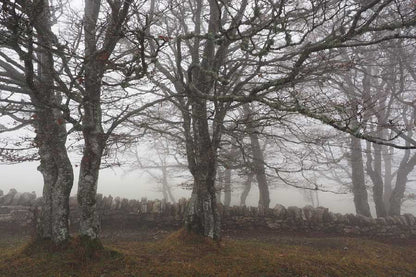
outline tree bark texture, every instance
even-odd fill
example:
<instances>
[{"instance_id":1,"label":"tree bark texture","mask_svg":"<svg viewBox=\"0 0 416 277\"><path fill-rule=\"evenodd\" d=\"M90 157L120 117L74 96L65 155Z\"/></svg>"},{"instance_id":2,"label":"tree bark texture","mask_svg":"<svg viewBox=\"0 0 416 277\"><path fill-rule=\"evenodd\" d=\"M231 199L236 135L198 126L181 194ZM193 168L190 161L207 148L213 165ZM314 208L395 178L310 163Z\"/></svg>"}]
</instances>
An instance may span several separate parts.
<instances>
[{"instance_id":1,"label":"tree bark texture","mask_svg":"<svg viewBox=\"0 0 416 277\"><path fill-rule=\"evenodd\" d=\"M204 104L199 103L193 108L194 128L195 132L193 138L192 149L186 150L193 152L188 154L188 162L194 181L192 194L185 218L185 226L187 230L209 237L215 240L220 240L220 218L217 205L216 195L215 180L217 163L216 152L217 148L212 143L210 137L206 112L206 106L204 109Z\"/></svg>"},{"instance_id":2,"label":"tree bark texture","mask_svg":"<svg viewBox=\"0 0 416 277\"><path fill-rule=\"evenodd\" d=\"M401 214L401 208L404 195L406 189L406 185L408 180L408 176L413 169L416 165L416 153L410 159L410 150L407 149L404 157L401 162L397 171L396 183L391 195L390 200L390 206L389 215L394 216Z\"/></svg>"},{"instance_id":3,"label":"tree bark texture","mask_svg":"<svg viewBox=\"0 0 416 277\"><path fill-rule=\"evenodd\" d=\"M384 217L387 215L383 197L384 185L382 174L382 157L381 152L382 150L381 145L373 145L373 152L371 149L372 143L367 142L367 152L366 156L367 156L366 168L369 175L372 181L373 185L373 199L375 204L376 212L377 217ZM374 159L373 161L372 152L374 153Z\"/></svg>"},{"instance_id":4,"label":"tree bark texture","mask_svg":"<svg viewBox=\"0 0 416 277\"><path fill-rule=\"evenodd\" d=\"M38 124L38 126L44 126L37 129L37 142L40 144L39 149L39 153L41 160L41 165L37 168L42 174L44 179L43 200L41 216L41 222L39 231L40 238L51 238L55 242L61 242L67 240L69 236L68 222L69 218L69 198L73 183L73 169L67 154L65 143L66 139L66 128L58 126L50 126L53 124L57 124L56 121L48 121L51 119L57 119L47 111L47 121L53 123L41 124L45 122L45 118L38 120L43 122ZM40 119L42 116L37 113ZM46 128L47 132L43 132Z\"/></svg>"},{"instance_id":5,"label":"tree bark texture","mask_svg":"<svg viewBox=\"0 0 416 277\"><path fill-rule=\"evenodd\" d=\"M168 170L166 165L166 161L162 161L162 168L161 166L162 174L162 191L164 199L167 201L170 199L171 202L174 203L176 202L168 182Z\"/></svg>"},{"instance_id":6,"label":"tree bark texture","mask_svg":"<svg viewBox=\"0 0 416 277\"><path fill-rule=\"evenodd\" d=\"M384 167L384 192L383 199L387 214L388 212L389 214L390 206L390 199L392 192L393 173L392 172L392 157L393 151L391 147L384 147L383 155Z\"/></svg>"},{"instance_id":7,"label":"tree bark texture","mask_svg":"<svg viewBox=\"0 0 416 277\"><path fill-rule=\"evenodd\" d=\"M240 198L240 206L246 206L246 201L249 193L251 189L252 182L253 180L254 174L250 172L248 175L246 180L243 185L243 191Z\"/></svg>"},{"instance_id":8,"label":"tree bark texture","mask_svg":"<svg viewBox=\"0 0 416 277\"><path fill-rule=\"evenodd\" d=\"M230 20L229 35L219 44L214 37L221 32L226 13L224 9L231 4L227 2L221 3L214 0L196 0L190 4L194 13L193 19L194 23L192 32L195 36L193 40L185 41L178 39L176 43L176 48L174 69L160 63L156 64L157 68L167 77L174 87L175 91L166 90L176 98L173 102L178 108L182 115L188 167L194 179L192 195L184 222L186 228L201 235L210 237L216 240L220 239L220 217L218 212L215 181L217 166L217 156L224 125L224 117L231 104L224 102L219 102L208 107L206 98L197 96L202 93L208 96L216 94L226 94L228 90L222 90L225 85L220 84L217 78L221 69L225 64L230 45L232 42L229 38L236 34L248 3L244 0L240 2L239 14ZM183 68L184 64L181 47L189 48L191 62L187 69ZM176 19L178 24L184 29L188 29L189 25L180 14ZM205 34L209 34L207 38L202 38ZM207 29L203 28L206 21ZM240 91L239 87L234 90Z\"/></svg>"},{"instance_id":9,"label":"tree bark texture","mask_svg":"<svg viewBox=\"0 0 416 277\"><path fill-rule=\"evenodd\" d=\"M37 4L41 6L41 14L33 18L33 25L37 32L37 37L39 44L37 51L37 56L39 61L37 74L40 82L33 82L29 87L31 88L30 97L35 106L36 113L34 117L36 133L35 142L39 149L39 154L41 163L38 169L42 174L44 179L43 199L40 223L38 235L41 239L50 238L56 243L60 243L66 241L69 237L69 228L68 224L69 216L69 197L73 184L73 169L67 153L66 145L67 133L62 113L57 107L61 104L61 97L54 90L54 75L55 73L53 57L51 51L53 43L52 36L47 35L51 32L52 26L48 0L43 0Z\"/></svg>"},{"instance_id":10,"label":"tree bark texture","mask_svg":"<svg viewBox=\"0 0 416 277\"><path fill-rule=\"evenodd\" d=\"M249 104L246 104L243 106L245 115L247 119L246 123L247 127L247 132L249 135L251 144L252 154L253 171L256 177L259 189L259 198L258 207L261 209L265 209L269 208L270 202L270 194L265 169L265 163L264 159L263 150L261 149L257 131L252 121L252 110Z\"/></svg>"},{"instance_id":11,"label":"tree bark texture","mask_svg":"<svg viewBox=\"0 0 416 277\"><path fill-rule=\"evenodd\" d=\"M96 132L93 130L84 130L84 137L85 143L80 168L80 172L78 184L78 191L77 198L81 213L80 222L80 235L93 239L99 238L98 237L100 229L98 217L96 210L96 200L97 186L102 155L105 141L102 138L102 133Z\"/></svg>"},{"instance_id":12,"label":"tree bark texture","mask_svg":"<svg viewBox=\"0 0 416 277\"><path fill-rule=\"evenodd\" d=\"M229 207L231 203L231 175L232 171L230 168L226 168L224 172L224 206Z\"/></svg>"},{"instance_id":13,"label":"tree bark texture","mask_svg":"<svg viewBox=\"0 0 416 277\"><path fill-rule=\"evenodd\" d=\"M81 212L80 227L80 235L93 240L98 238L100 228L96 212L96 199L97 185L102 156L109 134L104 132L103 128L101 104L102 82L107 62L114 50L122 35L122 28L132 1L120 1L116 4L112 4L111 12L108 16L105 28L105 34L102 40L102 45L98 46L98 36L102 34L97 33L99 12L101 7L101 0L86 0L84 10L85 63L84 82L85 87L82 98L83 115L82 120L82 131L84 142L83 156L81 162L78 186L78 201Z\"/></svg>"},{"instance_id":14,"label":"tree bark texture","mask_svg":"<svg viewBox=\"0 0 416 277\"><path fill-rule=\"evenodd\" d=\"M223 187L222 185L224 181L224 172L218 169L217 170L217 178L215 188L216 186L216 193L217 203L220 204L222 203L221 200L222 193Z\"/></svg>"},{"instance_id":15,"label":"tree bark texture","mask_svg":"<svg viewBox=\"0 0 416 277\"><path fill-rule=\"evenodd\" d=\"M367 190L365 184L365 180L363 160L362 153L362 148L360 139L351 136L351 142L350 146L351 156L352 181L352 190L354 198L354 202L357 214L369 217L371 217L370 207L369 207Z\"/></svg>"}]
</instances>

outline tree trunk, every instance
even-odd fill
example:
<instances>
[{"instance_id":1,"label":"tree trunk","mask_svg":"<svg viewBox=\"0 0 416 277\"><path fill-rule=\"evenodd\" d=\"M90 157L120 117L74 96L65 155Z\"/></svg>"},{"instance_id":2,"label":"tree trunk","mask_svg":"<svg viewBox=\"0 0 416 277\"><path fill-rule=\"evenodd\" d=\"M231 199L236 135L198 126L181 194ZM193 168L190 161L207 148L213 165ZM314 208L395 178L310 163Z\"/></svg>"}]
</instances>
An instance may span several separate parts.
<instances>
[{"instance_id":1,"label":"tree trunk","mask_svg":"<svg viewBox=\"0 0 416 277\"><path fill-rule=\"evenodd\" d=\"M414 168L416 164L416 153L409 159L410 154L410 150L407 149L405 156L399 166L397 173L396 183L391 195L390 202L390 206L389 215L393 216L397 216L401 214L401 210L402 202L406 188L406 186L408 179L408 175Z\"/></svg>"},{"instance_id":2,"label":"tree trunk","mask_svg":"<svg viewBox=\"0 0 416 277\"><path fill-rule=\"evenodd\" d=\"M43 239L50 238L56 243L65 242L69 237L69 228L68 224L69 214L69 197L73 184L73 170L67 154L67 150L65 145L66 139L66 130L59 117L60 112L47 109L37 113L38 122L36 125L37 133L36 140L39 146L39 153L41 160L41 164L37 169L42 173L44 180L43 199L41 215L41 222L39 228L38 236Z\"/></svg>"},{"instance_id":3,"label":"tree trunk","mask_svg":"<svg viewBox=\"0 0 416 277\"><path fill-rule=\"evenodd\" d=\"M85 74L85 87L88 94L83 100L84 114L82 123L83 131L84 145L83 154L80 166L77 197L79 206L81 212L80 225L80 235L91 240L98 238L100 228L97 214L96 213L96 201L97 185L102 156L107 138L101 126L102 119L102 115L100 103L100 99L101 87L99 81L100 74L97 71L97 65L93 62L86 65Z\"/></svg>"},{"instance_id":4,"label":"tree trunk","mask_svg":"<svg viewBox=\"0 0 416 277\"><path fill-rule=\"evenodd\" d=\"M231 203L231 170L230 168L226 168L224 172L224 206L229 207Z\"/></svg>"},{"instance_id":5,"label":"tree trunk","mask_svg":"<svg viewBox=\"0 0 416 277\"><path fill-rule=\"evenodd\" d=\"M223 188L224 178L224 172L218 169L217 172L217 181L215 186L216 188L216 193L217 203L219 204L223 203L221 201L221 197Z\"/></svg>"},{"instance_id":6,"label":"tree trunk","mask_svg":"<svg viewBox=\"0 0 416 277\"><path fill-rule=\"evenodd\" d=\"M52 26L48 0L43 0L38 3L42 8L42 12L34 21L34 27L39 31L38 34L39 45L37 54L39 63L37 72L40 82L36 88L32 88L31 99L35 104L36 110L35 127L37 132L36 141L39 148L39 153L41 160L41 164L38 169L42 174L44 179L43 200L41 216L41 221L38 234L41 239L50 238L56 243L61 243L65 241L69 238L69 228L68 224L69 216L69 198L74 179L72 166L68 156L66 146L67 132L61 110L57 108L61 103L61 97L54 90L54 61L50 50L53 44L50 36L46 35L50 33Z\"/></svg>"},{"instance_id":7,"label":"tree trunk","mask_svg":"<svg viewBox=\"0 0 416 277\"><path fill-rule=\"evenodd\" d=\"M88 130L84 130L84 136L85 144L83 152L83 156L81 161L77 195L79 207L81 212L80 225L80 235L93 240L98 238L100 227L98 217L96 213L96 201L97 185L104 143L105 141L100 133L101 132L95 132Z\"/></svg>"},{"instance_id":8,"label":"tree trunk","mask_svg":"<svg viewBox=\"0 0 416 277\"><path fill-rule=\"evenodd\" d=\"M386 210L386 213L389 213L390 207L390 202L389 202L392 192L392 182L393 178L392 173L392 149L394 148L388 147L384 147L383 155L384 165L384 194L383 199Z\"/></svg>"},{"instance_id":9,"label":"tree trunk","mask_svg":"<svg viewBox=\"0 0 416 277\"><path fill-rule=\"evenodd\" d=\"M169 201L169 198L167 190L168 185L167 182L167 170L165 165L163 163L161 167L162 175L162 190L163 200L167 202Z\"/></svg>"},{"instance_id":10,"label":"tree trunk","mask_svg":"<svg viewBox=\"0 0 416 277\"><path fill-rule=\"evenodd\" d=\"M217 152L221 134L221 129L216 129L211 138L208 122L206 100L200 99L193 99L192 108L192 124L188 114L183 114L184 118L184 124L187 152L188 165L194 180L192 195L190 201L185 217L184 223L187 230L205 236L207 236L215 240L220 240L221 236L220 231L220 218L217 205L215 181L217 166ZM190 131L192 125L192 133Z\"/></svg>"},{"instance_id":11,"label":"tree trunk","mask_svg":"<svg viewBox=\"0 0 416 277\"><path fill-rule=\"evenodd\" d=\"M162 190L163 196L166 201L172 201L172 203L175 203L175 199L172 193L168 183L168 173L166 163L165 161L161 162L163 163L161 170L162 170Z\"/></svg>"},{"instance_id":12,"label":"tree trunk","mask_svg":"<svg viewBox=\"0 0 416 277\"><path fill-rule=\"evenodd\" d=\"M367 141L367 160L366 164L367 172L372 180L373 186L373 199L375 204L376 212L377 217L384 217L387 215L384 203L383 197L383 193L384 187L382 175L382 157L381 152L382 150L381 145L373 145L374 151L371 150L372 143ZM373 162L372 152L374 152L374 160ZM374 163L374 168L373 166Z\"/></svg>"},{"instance_id":13,"label":"tree trunk","mask_svg":"<svg viewBox=\"0 0 416 277\"><path fill-rule=\"evenodd\" d=\"M81 162L78 186L78 201L81 212L80 227L80 235L86 239L93 240L98 239L99 229L99 223L96 212L96 200L97 184L103 151L107 141L108 136L112 131L104 132L102 125L101 94L102 82L108 60L122 36L122 31L132 1L121 1L120 3L112 5L110 12L107 16L107 24L102 41L97 38L101 35L97 31L99 18L101 5L101 0L86 0L84 8L84 17L83 21L84 35L84 87L82 103L83 112L82 125L82 131L85 145L83 151L83 156Z\"/></svg>"},{"instance_id":14,"label":"tree trunk","mask_svg":"<svg viewBox=\"0 0 416 277\"><path fill-rule=\"evenodd\" d=\"M253 180L254 174L250 172L247 177L247 179L244 183L243 187L243 191L240 198L240 206L246 206L246 200L251 189L251 185Z\"/></svg>"},{"instance_id":15,"label":"tree trunk","mask_svg":"<svg viewBox=\"0 0 416 277\"><path fill-rule=\"evenodd\" d=\"M351 143L350 147L351 153L352 182L352 190L354 197L354 202L357 214L369 217L371 217L370 208L368 203L368 199L367 190L365 184L365 178L363 165L362 148L360 139L355 137L351 136Z\"/></svg>"},{"instance_id":16,"label":"tree trunk","mask_svg":"<svg viewBox=\"0 0 416 277\"><path fill-rule=\"evenodd\" d=\"M177 92L181 95L178 100L184 121L183 125L186 142L186 149L189 168L194 178L194 185L192 195L185 219L185 227L189 230L216 240L221 239L220 216L218 210L216 197L215 180L217 165L217 154L224 126L224 119L229 105L225 103L214 104L213 110L207 110L207 100L202 97L198 97L195 89L207 95L212 94L217 75L225 60L231 40L223 41L220 46L212 39L208 39L202 44L197 37L191 54L192 64L188 71L189 81L185 88ZM207 33L216 34L220 32L221 26L221 5L216 1L209 0L209 16ZM201 21L207 19L202 16L203 4L200 0L195 7L201 13L195 16L196 27L195 34L199 35L201 31ZM186 101L183 100L183 93L187 96ZM198 51L201 45L203 45L203 51Z\"/></svg>"},{"instance_id":17,"label":"tree trunk","mask_svg":"<svg viewBox=\"0 0 416 277\"><path fill-rule=\"evenodd\" d=\"M251 108L248 103L243 106L244 112L247 118L247 131L250 137L253 159L253 171L256 177L259 189L259 198L258 207L261 209L265 209L269 208L270 202L270 196L268 184L266 175L265 170L265 165L263 152L261 148L256 128L253 125L252 118L252 113Z\"/></svg>"},{"instance_id":18,"label":"tree trunk","mask_svg":"<svg viewBox=\"0 0 416 277\"><path fill-rule=\"evenodd\" d=\"M56 183L52 192L52 237L53 241L58 242L66 241L69 237L69 199L74 180L73 169L64 146L61 150L56 153L57 160L59 158L58 167L58 178Z\"/></svg>"},{"instance_id":19,"label":"tree trunk","mask_svg":"<svg viewBox=\"0 0 416 277\"><path fill-rule=\"evenodd\" d=\"M407 175L401 170L399 170L397 176L395 187L391 195L390 202L390 206L389 215L392 216L397 216L401 214L401 210L402 200L403 199L407 181Z\"/></svg>"},{"instance_id":20,"label":"tree trunk","mask_svg":"<svg viewBox=\"0 0 416 277\"><path fill-rule=\"evenodd\" d=\"M40 164L38 167L38 171L40 171L43 177L43 190L41 208L39 225L37 227L37 234L40 239L52 239L52 191L57 179L57 169L54 161L52 156L52 152L47 150L46 143L39 147L38 151L40 158ZM36 139L38 141L39 132Z\"/></svg>"},{"instance_id":21,"label":"tree trunk","mask_svg":"<svg viewBox=\"0 0 416 277\"><path fill-rule=\"evenodd\" d=\"M215 186L215 169L213 169L212 165L207 165L207 168L200 168L197 175L194 175L194 185L189 205L185 217L185 228L189 231L209 237L215 240L220 240L220 218L217 205Z\"/></svg>"}]
</instances>

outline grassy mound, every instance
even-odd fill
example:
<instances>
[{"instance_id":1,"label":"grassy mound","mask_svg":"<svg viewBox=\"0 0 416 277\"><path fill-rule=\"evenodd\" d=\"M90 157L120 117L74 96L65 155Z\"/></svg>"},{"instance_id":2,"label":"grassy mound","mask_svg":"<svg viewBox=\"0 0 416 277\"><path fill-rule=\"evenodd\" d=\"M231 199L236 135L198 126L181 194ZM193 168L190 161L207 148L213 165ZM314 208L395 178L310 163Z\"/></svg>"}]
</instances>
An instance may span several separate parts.
<instances>
[{"instance_id":1,"label":"grassy mound","mask_svg":"<svg viewBox=\"0 0 416 277\"><path fill-rule=\"evenodd\" d=\"M268 240L226 240L219 244L208 239L180 230L164 238L153 241L118 240L104 243L105 247L95 250L94 255L90 256L81 238L72 239L63 249L55 249L47 244L18 244L11 247L0 242L0 276L80 276L84 277L95 276L111 277L132 276L280 276L284 277L305 276L331 276L372 276L376 277L407 276L412 277L416 276L416 248L414 244L401 245L354 238L325 238L279 237Z\"/></svg>"},{"instance_id":2,"label":"grassy mound","mask_svg":"<svg viewBox=\"0 0 416 277\"><path fill-rule=\"evenodd\" d=\"M122 259L122 254L111 248L104 247L99 240L90 240L80 237L75 237L68 241L57 246L49 240L33 240L24 243L19 247L5 251L0 250L0 276L84 276L81 272L89 271L88 267L93 264L97 267L101 267L106 268L108 261L116 261ZM94 271L91 276L97 276Z\"/></svg>"},{"instance_id":3,"label":"grassy mound","mask_svg":"<svg viewBox=\"0 0 416 277\"><path fill-rule=\"evenodd\" d=\"M189 248L196 248L201 250L210 251L217 251L224 245L219 242L215 241L210 238L195 234L195 233L187 231L184 227L181 229L172 233L160 242L161 246L167 249Z\"/></svg>"}]
</instances>

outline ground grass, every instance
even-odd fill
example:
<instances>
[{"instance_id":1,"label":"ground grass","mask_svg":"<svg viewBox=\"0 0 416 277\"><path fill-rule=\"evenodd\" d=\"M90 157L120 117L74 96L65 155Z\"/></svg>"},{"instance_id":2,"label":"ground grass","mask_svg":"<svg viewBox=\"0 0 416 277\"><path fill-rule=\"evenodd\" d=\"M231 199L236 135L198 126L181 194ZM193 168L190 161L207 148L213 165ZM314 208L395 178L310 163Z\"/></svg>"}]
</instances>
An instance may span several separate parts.
<instances>
[{"instance_id":1,"label":"ground grass","mask_svg":"<svg viewBox=\"0 0 416 277\"><path fill-rule=\"evenodd\" d=\"M416 245L381 242L366 239L331 237L310 238L298 236L283 236L268 239L225 239L219 244L187 233L183 231L178 231L154 240L136 241L133 236L128 239L104 239L104 248L92 252L85 248L79 238L72 239L68 245L59 249L47 243L29 243L27 238L22 240L14 238L0 238L0 276L40 276L44 277L79 276L85 277L94 276L104 277L141 276L295 276L303 277L367 276L387 277L416 276Z\"/></svg>"}]
</instances>

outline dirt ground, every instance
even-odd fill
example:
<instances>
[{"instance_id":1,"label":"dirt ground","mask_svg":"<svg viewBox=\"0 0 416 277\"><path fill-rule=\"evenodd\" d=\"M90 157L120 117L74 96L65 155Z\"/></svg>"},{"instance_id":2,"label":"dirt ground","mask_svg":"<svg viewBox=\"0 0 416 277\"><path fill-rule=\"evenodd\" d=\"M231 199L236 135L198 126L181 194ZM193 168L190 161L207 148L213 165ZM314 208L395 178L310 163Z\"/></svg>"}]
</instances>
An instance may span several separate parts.
<instances>
[{"instance_id":1,"label":"dirt ground","mask_svg":"<svg viewBox=\"0 0 416 277\"><path fill-rule=\"evenodd\" d=\"M286 277L365 277L416 277L416 240L396 240L372 238L343 237L318 233L280 233L266 229L242 229L224 230L222 243L214 244L210 241L194 238L183 240L183 234L172 229L140 228L142 229L103 230L101 238L105 248L95 259L86 258L82 253L86 250L77 244L77 237L72 240L68 249L63 252L58 252L39 249L28 254L24 249L30 246L30 235L0 234L0 276L32 277L59 276L77 277L164 276L277 276Z\"/></svg>"}]
</instances>

